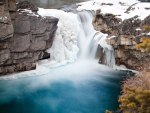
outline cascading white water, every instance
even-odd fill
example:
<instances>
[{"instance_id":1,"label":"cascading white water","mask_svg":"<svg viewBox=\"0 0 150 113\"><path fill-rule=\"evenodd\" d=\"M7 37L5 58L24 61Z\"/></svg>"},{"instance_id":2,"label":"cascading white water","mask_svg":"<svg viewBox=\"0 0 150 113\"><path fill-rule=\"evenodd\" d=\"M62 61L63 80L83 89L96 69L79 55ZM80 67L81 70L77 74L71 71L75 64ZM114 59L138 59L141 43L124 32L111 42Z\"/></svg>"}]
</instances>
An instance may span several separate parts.
<instances>
[{"instance_id":1,"label":"cascading white water","mask_svg":"<svg viewBox=\"0 0 150 113\"><path fill-rule=\"evenodd\" d=\"M96 51L97 47L97 45L98 45L94 39L94 34L95 36L96 32L94 29L92 25L92 19L93 17L92 12L88 11L80 11L82 12L78 12L78 18L79 18L78 20L80 24L80 32L78 34L78 45L80 49L79 56L79 58L85 59L88 58L94 58L95 56Z\"/></svg>"},{"instance_id":2,"label":"cascading white water","mask_svg":"<svg viewBox=\"0 0 150 113\"><path fill-rule=\"evenodd\" d=\"M115 65L115 61L114 54L113 50L110 45L107 44L105 40L107 36L107 35L97 31L96 32L92 24L92 21L94 17L94 12L90 11L85 11L87 10L80 11L75 14L70 12L65 12L60 10L44 9L40 9L39 13L44 16L53 16L59 18L58 30L57 31L54 40L53 46L47 51L51 53L51 61L55 61L58 63L65 61L68 62L74 62L77 58L78 56L78 59L94 59L96 54L96 49L97 51L98 44L104 49L106 58L105 59L105 64L106 64L112 67ZM79 47L79 51L78 53L78 49Z\"/></svg>"},{"instance_id":3,"label":"cascading white water","mask_svg":"<svg viewBox=\"0 0 150 113\"><path fill-rule=\"evenodd\" d=\"M115 61L114 52L112 47L106 43L105 38L106 40L107 35L97 31L96 32L92 24L92 21L94 17L94 15L92 11L88 11L84 10L85 11L78 12L79 17L80 27L81 33L80 31L78 39L79 41L79 45L80 51L79 58L84 58L84 59L86 58L90 59L88 58L94 59L96 55L96 51L98 46L98 43L104 50L103 54L105 54L105 64L111 67L113 67L115 65Z\"/></svg>"},{"instance_id":4,"label":"cascading white water","mask_svg":"<svg viewBox=\"0 0 150 113\"><path fill-rule=\"evenodd\" d=\"M68 70L69 69L73 71L73 73L82 69L83 72L90 73L90 72L97 73L97 71L94 72L94 69L101 69L98 71L102 71L101 68L105 69L100 65L99 66L97 58L95 61L95 58L97 50L98 45L99 45L103 48L105 55L105 64L106 64L112 67L115 65L114 54L112 47L106 43L105 39L107 38L107 34L104 34L100 32L94 30L94 28L92 24L92 20L94 17L93 12L84 10L85 11L81 11L76 14L69 12L65 12L60 10L52 9L40 9L39 12L42 16L53 16L59 18L58 29L57 29L53 44L51 48L47 50L51 54L51 58L47 60L41 61L37 64L37 69L32 71L15 74L10 76L10 78L16 78L30 76L45 75L51 73L51 69L60 66L62 66L68 63L73 63L72 66L68 66ZM8 75L7 77L3 79L9 79ZM73 70L71 69L75 68L78 70ZM91 69L90 65L94 67ZM86 70L90 67L89 71Z\"/></svg>"}]
</instances>

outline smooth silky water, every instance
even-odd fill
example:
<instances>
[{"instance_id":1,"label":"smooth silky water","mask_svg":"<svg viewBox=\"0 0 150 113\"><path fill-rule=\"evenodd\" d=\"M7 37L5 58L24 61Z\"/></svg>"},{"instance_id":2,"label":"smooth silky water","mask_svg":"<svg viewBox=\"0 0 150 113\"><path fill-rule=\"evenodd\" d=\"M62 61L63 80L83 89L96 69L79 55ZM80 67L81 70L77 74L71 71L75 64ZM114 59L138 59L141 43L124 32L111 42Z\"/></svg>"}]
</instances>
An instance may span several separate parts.
<instances>
[{"instance_id":1,"label":"smooth silky water","mask_svg":"<svg viewBox=\"0 0 150 113\"><path fill-rule=\"evenodd\" d=\"M92 25L93 13L89 11L81 11L76 14L63 12L58 10L48 10L40 9L39 13L43 16L53 16L59 18L58 29L55 36L52 48L47 51L51 53L51 59L44 61L37 66L37 70L23 73L15 74L8 76L0 78L0 113L103 113L107 110L118 110L118 102L117 102L120 91L121 82L125 76L127 72L116 71L104 65L98 64L98 59L94 58L96 54L98 43L105 50L106 56L106 64L112 67L115 65L114 62L113 50L110 46L106 44L105 39L107 35L99 32L95 31ZM55 62L56 66L52 66Z\"/></svg>"},{"instance_id":2,"label":"smooth silky water","mask_svg":"<svg viewBox=\"0 0 150 113\"><path fill-rule=\"evenodd\" d=\"M115 110L118 108L118 104L117 100L119 95L121 82L125 73L117 72L109 69L105 66L101 66L97 65L94 61L92 62L85 61L81 62L77 62L73 64L69 64L65 66L50 69L50 73L46 75L33 77L29 77L11 80L0 80L0 113L104 113L105 109L111 110Z\"/></svg>"}]
</instances>

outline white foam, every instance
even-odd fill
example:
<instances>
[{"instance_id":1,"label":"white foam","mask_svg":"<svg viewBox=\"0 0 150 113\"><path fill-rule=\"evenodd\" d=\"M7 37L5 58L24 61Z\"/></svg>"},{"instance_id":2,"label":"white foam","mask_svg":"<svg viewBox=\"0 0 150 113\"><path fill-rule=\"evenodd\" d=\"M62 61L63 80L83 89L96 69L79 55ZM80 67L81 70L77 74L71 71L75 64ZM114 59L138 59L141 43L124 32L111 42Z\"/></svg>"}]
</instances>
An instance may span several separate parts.
<instances>
[{"instance_id":1,"label":"white foam","mask_svg":"<svg viewBox=\"0 0 150 113\"><path fill-rule=\"evenodd\" d=\"M77 15L72 13L68 13L60 10L52 9L44 9L40 8L38 13L43 16L53 16L59 19L58 28L55 35L53 44L51 48L47 50L50 54L51 52L51 60L54 60L60 63L64 61L73 62L77 59L77 55L79 48L78 50L77 41L77 37L79 29L78 26L79 28L77 17Z\"/></svg>"}]
</instances>

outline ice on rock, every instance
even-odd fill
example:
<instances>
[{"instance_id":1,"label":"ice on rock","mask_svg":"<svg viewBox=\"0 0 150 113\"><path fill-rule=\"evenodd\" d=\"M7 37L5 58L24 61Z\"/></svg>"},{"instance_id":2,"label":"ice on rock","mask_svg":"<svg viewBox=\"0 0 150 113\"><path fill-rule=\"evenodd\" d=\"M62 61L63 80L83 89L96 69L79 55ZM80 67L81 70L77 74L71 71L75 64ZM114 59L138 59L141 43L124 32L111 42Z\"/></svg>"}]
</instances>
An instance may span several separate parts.
<instances>
[{"instance_id":1,"label":"ice on rock","mask_svg":"<svg viewBox=\"0 0 150 113\"><path fill-rule=\"evenodd\" d=\"M68 62L73 62L77 59L77 55L79 48L78 50L77 41L77 36L79 31L78 24L79 24L77 19L77 15L72 13L68 13L60 10L50 9L40 9L39 12L42 16L53 16L58 18L59 19L58 28L56 32L56 33L52 47L48 50L47 51L51 53L51 60L53 60L57 61L57 63L63 62L64 60Z\"/></svg>"}]
</instances>

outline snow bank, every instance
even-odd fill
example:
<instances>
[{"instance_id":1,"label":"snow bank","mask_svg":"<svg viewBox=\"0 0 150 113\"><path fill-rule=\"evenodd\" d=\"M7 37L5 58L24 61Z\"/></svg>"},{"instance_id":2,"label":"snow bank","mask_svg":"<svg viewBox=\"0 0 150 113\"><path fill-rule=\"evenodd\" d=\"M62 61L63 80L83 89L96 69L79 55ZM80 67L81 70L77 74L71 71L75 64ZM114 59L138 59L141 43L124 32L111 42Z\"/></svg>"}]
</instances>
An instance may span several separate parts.
<instances>
[{"instance_id":1,"label":"snow bank","mask_svg":"<svg viewBox=\"0 0 150 113\"><path fill-rule=\"evenodd\" d=\"M94 1L90 1L77 4L79 5L78 9L79 11L87 9L85 10L94 10L101 9L101 12L105 14L106 13L111 13L115 15L119 15L117 16L122 19L122 20L130 18L136 15L138 15L140 19L143 19L150 14L149 12L150 12L149 10L147 10L145 9L150 7L150 3L144 3L140 2L137 0L123 0L125 1L119 0L92 0ZM129 13L125 13L130 6L132 6L131 11L130 9Z\"/></svg>"}]
</instances>

